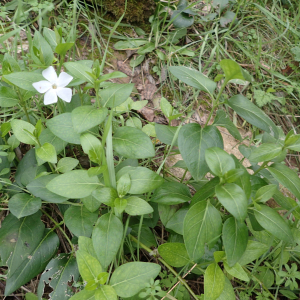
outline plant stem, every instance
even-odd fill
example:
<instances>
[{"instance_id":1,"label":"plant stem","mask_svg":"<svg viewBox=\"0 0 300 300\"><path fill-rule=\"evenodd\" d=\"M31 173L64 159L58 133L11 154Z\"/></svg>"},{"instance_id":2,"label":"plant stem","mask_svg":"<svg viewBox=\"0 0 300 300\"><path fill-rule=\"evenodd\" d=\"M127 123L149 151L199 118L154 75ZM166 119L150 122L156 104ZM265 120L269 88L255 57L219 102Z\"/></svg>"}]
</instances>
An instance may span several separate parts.
<instances>
[{"instance_id":1,"label":"plant stem","mask_svg":"<svg viewBox=\"0 0 300 300\"><path fill-rule=\"evenodd\" d=\"M69 238L62 228L61 228L59 223L58 223L46 212L42 209L41 210L55 225L55 226L59 228L59 229L65 237L69 244L70 244L72 251L72 253L76 253L75 252L74 246Z\"/></svg>"},{"instance_id":2,"label":"plant stem","mask_svg":"<svg viewBox=\"0 0 300 300\"><path fill-rule=\"evenodd\" d=\"M259 169L258 169L252 174L255 175L263 169L265 168L265 167L268 163L268 161L265 162L261 165Z\"/></svg>"},{"instance_id":3,"label":"plant stem","mask_svg":"<svg viewBox=\"0 0 300 300\"><path fill-rule=\"evenodd\" d=\"M167 263L161 258L157 257L157 255L153 254L151 254L155 257L164 265L169 269L172 274L178 278L178 279L185 287L193 297L196 300L198 300L199 299L191 289L183 278ZM145 245L137 240L134 236L130 235L129 234L130 239L136 243L140 245L140 247L150 253L153 253L153 251Z\"/></svg>"}]
</instances>

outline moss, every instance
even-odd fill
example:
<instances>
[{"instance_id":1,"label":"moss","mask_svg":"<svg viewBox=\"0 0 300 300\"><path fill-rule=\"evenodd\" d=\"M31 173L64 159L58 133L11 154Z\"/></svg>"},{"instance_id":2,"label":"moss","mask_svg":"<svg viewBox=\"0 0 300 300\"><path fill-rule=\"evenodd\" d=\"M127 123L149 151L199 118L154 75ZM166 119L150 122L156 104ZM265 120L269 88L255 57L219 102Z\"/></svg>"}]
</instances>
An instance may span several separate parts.
<instances>
[{"instance_id":1,"label":"moss","mask_svg":"<svg viewBox=\"0 0 300 300\"><path fill-rule=\"evenodd\" d=\"M124 19L129 22L143 23L148 20L150 16L154 13L155 7L155 0L128 0L127 5L127 10ZM125 0L96 0L101 4L102 4L105 10L113 14L117 19L120 18L124 11L125 5Z\"/></svg>"}]
</instances>

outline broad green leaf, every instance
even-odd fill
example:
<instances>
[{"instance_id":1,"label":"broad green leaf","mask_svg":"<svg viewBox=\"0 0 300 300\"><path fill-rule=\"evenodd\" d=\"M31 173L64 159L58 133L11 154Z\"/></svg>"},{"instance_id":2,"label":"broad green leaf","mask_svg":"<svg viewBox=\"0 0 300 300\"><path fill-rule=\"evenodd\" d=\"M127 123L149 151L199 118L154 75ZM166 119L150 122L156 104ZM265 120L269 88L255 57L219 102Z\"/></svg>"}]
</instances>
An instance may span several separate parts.
<instances>
[{"instance_id":1,"label":"broad green leaf","mask_svg":"<svg viewBox=\"0 0 300 300\"><path fill-rule=\"evenodd\" d=\"M99 185L99 181L97 177L89 177L86 170L74 170L58 176L51 180L46 186L49 191L64 197L70 198L77 199L83 198L89 196Z\"/></svg>"},{"instance_id":2,"label":"broad green leaf","mask_svg":"<svg viewBox=\"0 0 300 300\"><path fill-rule=\"evenodd\" d=\"M8 266L8 278L16 271L17 271L22 262L27 258L35 248L43 237L44 229L44 225L40 219L41 213L37 212L36 214L20 219L16 218L13 214L10 214L3 220L2 225L0 232L0 252L1 260L3 264Z\"/></svg>"},{"instance_id":3,"label":"broad green leaf","mask_svg":"<svg viewBox=\"0 0 300 300\"><path fill-rule=\"evenodd\" d=\"M65 64L64 62L64 67L67 69L68 73L76 78L77 78L89 83L94 84L94 78L89 74L87 73L92 73L92 69L84 64L82 64L78 62L66 62Z\"/></svg>"},{"instance_id":4,"label":"broad green leaf","mask_svg":"<svg viewBox=\"0 0 300 300\"><path fill-rule=\"evenodd\" d=\"M242 95L235 95L228 100L228 105L235 111L244 119L251 124L267 132L273 134L276 138L278 135L278 130L276 126L273 122L265 113L249 100L245 97Z\"/></svg>"},{"instance_id":5,"label":"broad green leaf","mask_svg":"<svg viewBox=\"0 0 300 300\"><path fill-rule=\"evenodd\" d=\"M183 82L193 87L202 91L208 92L209 94L213 94L216 87L216 83L197 70L181 66L173 66L169 67L170 72L176 77Z\"/></svg>"},{"instance_id":6,"label":"broad green leaf","mask_svg":"<svg viewBox=\"0 0 300 300\"><path fill-rule=\"evenodd\" d=\"M38 158L44 161L49 162L54 164L57 163L57 155L55 149L55 148L52 144L48 143L46 143L41 146L43 147L36 148L36 154Z\"/></svg>"},{"instance_id":7,"label":"broad green leaf","mask_svg":"<svg viewBox=\"0 0 300 300\"><path fill-rule=\"evenodd\" d=\"M124 78L128 76L122 72L116 71L102 75L101 76L99 81L102 82L110 79L119 78Z\"/></svg>"},{"instance_id":8,"label":"broad green leaf","mask_svg":"<svg viewBox=\"0 0 300 300\"><path fill-rule=\"evenodd\" d=\"M204 277L204 290L205 300L215 300L222 294L225 284L225 276L220 268L217 263L213 263L208 266L205 272Z\"/></svg>"},{"instance_id":9,"label":"broad green leaf","mask_svg":"<svg viewBox=\"0 0 300 300\"><path fill-rule=\"evenodd\" d=\"M82 203L83 203L87 210L91 211L89 212L94 212L98 210L101 204L101 202L96 199L96 198L91 195L88 196L80 199Z\"/></svg>"},{"instance_id":10,"label":"broad green leaf","mask_svg":"<svg viewBox=\"0 0 300 300\"><path fill-rule=\"evenodd\" d=\"M232 170L231 170L225 173L224 178L226 183L231 183L235 182L239 179L244 175L245 171L244 169L234 169Z\"/></svg>"},{"instance_id":11,"label":"broad green leaf","mask_svg":"<svg viewBox=\"0 0 300 300\"><path fill-rule=\"evenodd\" d=\"M132 196L128 198L126 198L127 202L127 205L125 209L125 212L130 215L141 215L150 214L153 212L153 208L148 204L148 202L138 197Z\"/></svg>"},{"instance_id":12,"label":"broad green leaf","mask_svg":"<svg viewBox=\"0 0 300 300\"><path fill-rule=\"evenodd\" d=\"M140 232L140 242L147 246L148 247L157 247L157 243L156 238L153 233L148 226L144 225L142 225ZM139 224L134 224L136 225L129 226L132 228L131 235L137 237L139 232ZM134 242L131 243L136 246L137 244Z\"/></svg>"},{"instance_id":13,"label":"broad green leaf","mask_svg":"<svg viewBox=\"0 0 300 300\"><path fill-rule=\"evenodd\" d=\"M190 263L190 260L184 244L180 243L164 243L158 247L158 251L161 257L170 265L174 267L182 267Z\"/></svg>"},{"instance_id":14,"label":"broad green leaf","mask_svg":"<svg viewBox=\"0 0 300 300\"><path fill-rule=\"evenodd\" d=\"M19 97L15 91L11 88L4 86L0 86L0 107L12 107L18 104L19 102Z\"/></svg>"},{"instance_id":15,"label":"broad green leaf","mask_svg":"<svg viewBox=\"0 0 300 300\"><path fill-rule=\"evenodd\" d=\"M30 182L26 187L30 193L31 193L36 197L38 197L45 201L52 203L61 203L66 201L70 198L66 197L63 197L49 191L46 187L46 186L50 181L58 176L57 174L52 174L44 176L43 176L36 179Z\"/></svg>"},{"instance_id":16,"label":"broad green leaf","mask_svg":"<svg viewBox=\"0 0 300 300\"><path fill-rule=\"evenodd\" d=\"M172 14L172 18L171 20L175 28L186 28L194 24L194 17L188 13L186 13L181 10L174 10Z\"/></svg>"},{"instance_id":17,"label":"broad green leaf","mask_svg":"<svg viewBox=\"0 0 300 300\"><path fill-rule=\"evenodd\" d=\"M94 223L95 223L98 217L98 212L92 213L83 206L70 206L66 211L64 215L65 224L72 233L77 236L83 236L90 237L92 233Z\"/></svg>"},{"instance_id":18,"label":"broad green leaf","mask_svg":"<svg viewBox=\"0 0 300 300\"><path fill-rule=\"evenodd\" d=\"M116 214L122 215L120 214L123 213L127 205L127 200L125 199L120 198L116 198L114 201L114 206Z\"/></svg>"},{"instance_id":19,"label":"broad green leaf","mask_svg":"<svg viewBox=\"0 0 300 300\"><path fill-rule=\"evenodd\" d=\"M174 138L175 134L177 130L177 127L175 126L162 125L162 124L155 123L155 129L157 137L162 143L169 145L171 145ZM176 138L173 144L174 146L178 146L178 143L177 138Z\"/></svg>"},{"instance_id":20,"label":"broad green leaf","mask_svg":"<svg viewBox=\"0 0 300 300\"><path fill-rule=\"evenodd\" d=\"M142 159L156 156L155 155L155 150L150 138L142 131L136 128L130 127L119 127L115 132L113 138L113 146L115 151L119 154L127 158L131 158Z\"/></svg>"},{"instance_id":21,"label":"broad green leaf","mask_svg":"<svg viewBox=\"0 0 300 300\"><path fill-rule=\"evenodd\" d=\"M61 173L65 173L74 169L79 163L79 161L77 159L69 157L63 157L63 158L59 160L56 170Z\"/></svg>"},{"instance_id":22,"label":"broad green leaf","mask_svg":"<svg viewBox=\"0 0 300 300\"><path fill-rule=\"evenodd\" d=\"M23 186L22 181L25 181L22 179L26 179L23 177L27 177L26 174L29 175L28 172L29 168L34 173L34 177L32 179L26 180L28 181L27 184L31 181L32 181L36 175L36 169L38 168L36 159L35 154L35 149L30 149L25 155L19 163L15 175L15 180L17 184L21 187ZM34 166L35 170L33 168Z\"/></svg>"},{"instance_id":23,"label":"broad green leaf","mask_svg":"<svg viewBox=\"0 0 300 300\"><path fill-rule=\"evenodd\" d=\"M35 127L31 124L25 121L21 120L15 120L17 119L11 121L11 123L12 129L14 134L19 141L25 144L35 145L38 143L37 142L36 138L32 135L35 129Z\"/></svg>"},{"instance_id":24,"label":"broad green leaf","mask_svg":"<svg viewBox=\"0 0 300 300\"><path fill-rule=\"evenodd\" d=\"M257 220L261 226L273 235L278 238L284 241L288 242L292 242L293 240L293 236L290 228L288 225L280 215L273 209L265 205L260 205L260 210L256 209L254 209L254 214Z\"/></svg>"},{"instance_id":25,"label":"broad green leaf","mask_svg":"<svg viewBox=\"0 0 300 300\"><path fill-rule=\"evenodd\" d=\"M129 83L127 84L112 84L108 87L102 90L100 90L100 95L101 99L100 102L102 107L108 107L113 108L118 106L125 102L130 95L133 89L134 85L134 84Z\"/></svg>"},{"instance_id":26,"label":"broad green leaf","mask_svg":"<svg viewBox=\"0 0 300 300\"><path fill-rule=\"evenodd\" d=\"M275 277L272 269L269 269L269 267L260 266L258 267L257 267L253 275L260 281L264 284L265 287L269 289L270 288L273 286Z\"/></svg>"},{"instance_id":27,"label":"broad green leaf","mask_svg":"<svg viewBox=\"0 0 300 300\"><path fill-rule=\"evenodd\" d=\"M51 289L52 287L52 292L48 295L50 300L60 299L65 300L69 299L71 293L70 286L67 284L78 280L79 274L77 265L76 260L74 256L69 254L61 253L56 257L49 262L40 278L37 293L40 300L44 293L44 285L47 284Z\"/></svg>"},{"instance_id":28,"label":"broad green leaf","mask_svg":"<svg viewBox=\"0 0 300 300\"><path fill-rule=\"evenodd\" d=\"M176 212L177 208L178 207L174 205L170 205L158 204L158 211L161 222L161 223L165 226L167 223L172 217ZM182 224L183 226L183 223Z\"/></svg>"},{"instance_id":29,"label":"broad green leaf","mask_svg":"<svg viewBox=\"0 0 300 300\"><path fill-rule=\"evenodd\" d=\"M9 74L2 77L6 80L7 80L14 85L22 89L29 91L35 92L37 93L36 89L34 88L32 84L39 81L45 80L45 78L41 75L43 74L32 72L16 72Z\"/></svg>"},{"instance_id":30,"label":"broad green leaf","mask_svg":"<svg viewBox=\"0 0 300 300\"><path fill-rule=\"evenodd\" d=\"M108 285L103 285L98 289L96 290L95 295L95 300L116 300L118 299L117 294L114 288Z\"/></svg>"},{"instance_id":31,"label":"broad green leaf","mask_svg":"<svg viewBox=\"0 0 300 300\"><path fill-rule=\"evenodd\" d=\"M286 166L282 164L272 164L268 169L269 171L277 181L285 187L296 196L296 198L300 199L300 180L296 172L295 172Z\"/></svg>"},{"instance_id":32,"label":"broad green leaf","mask_svg":"<svg viewBox=\"0 0 300 300\"><path fill-rule=\"evenodd\" d=\"M66 52L72 48L74 44L75 43L61 43L57 45L55 49L55 53L62 55L60 56L65 56Z\"/></svg>"},{"instance_id":33,"label":"broad green leaf","mask_svg":"<svg viewBox=\"0 0 300 300\"><path fill-rule=\"evenodd\" d=\"M73 300L96 300L95 298L95 294L96 290L89 290L83 289L85 290L82 290L78 293L77 293L70 298L68 299Z\"/></svg>"},{"instance_id":34,"label":"broad green leaf","mask_svg":"<svg viewBox=\"0 0 300 300\"><path fill-rule=\"evenodd\" d=\"M152 202L156 202L160 204L169 205L174 205L186 202L191 200L191 196L189 188L185 185L177 182L165 182L157 189L156 189L151 199Z\"/></svg>"},{"instance_id":35,"label":"broad green leaf","mask_svg":"<svg viewBox=\"0 0 300 300\"><path fill-rule=\"evenodd\" d=\"M217 147L213 147L205 150L205 159L208 166L214 175L218 176L222 176L226 174L225 173L233 169L235 169L235 164L234 160L228 153L221 149Z\"/></svg>"},{"instance_id":36,"label":"broad green leaf","mask_svg":"<svg viewBox=\"0 0 300 300\"><path fill-rule=\"evenodd\" d=\"M230 275L235 277L236 278L244 281L249 282L250 280L246 272L245 272L240 264L236 263L234 266L230 267L229 266L227 262L224 262L223 264L225 269Z\"/></svg>"},{"instance_id":37,"label":"broad green leaf","mask_svg":"<svg viewBox=\"0 0 300 300\"><path fill-rule=\"evenodd\" d=\"M171 116L172 116L173 111L173 107L172 106L166 98L162 97L160 101L160 104L161 110L166 117L169 118Z\"/></svg>"},{"instance_id":38,"label":"broad green leaf","mask_svg":"<svg viewBox=\"0 0 300 300\"><path fill-rule=\"evenodd\" d=\"M182 208L179 210L170 218L165 226L168 229L170 229L178 234L183 235L183 229L184 219L188 211L188 208Z\"/></svg>"},{"instance_id":39,"label":"broad green leaf","mask_svg":"<svg viewBox=\"0 0 300 300\"><path fill-rule=\"evenodd\" d=\"M282 152L282 146L278 144L272 143L265 143L259 146L259 147L252 150L250 155L248 159L252 162L256 163L265 161L269 161L280 155Z\"/></svg>"},{"instance_id":40,"label":"broad green leaf","mask_svg":"<svg viewBox=\"0 0 300 300\"><path fill-rule=\"evenodd\" d=\"M44 270L49 261L53 256L56 252L59 244L59 240L57 236L54 232L50 230L46 230L43 238L39 242L35 249L31 252L17 269L6 281L5 296L9 295L19 288L21 286L26 283L32 279Z\"/></svg>"},{"instance_id":41,"label":"broad green leaf","mask_svg":"<svg viewBox=\"0 0 300 300\"><path fill-rule=\"evenodd\" d=\"M109 206L113 206L114 201L118 196L117 192L115 189L108 187L101 187L99 188L98 188L92 192L92 196L98 200L99 202L104 203L104 204Z\"/></svg>"},{"instance_id":42,"label":"broad green leaf","mask_svg":"<svg viewBox=\"0 0 300 300\"><path fill-rule=\"evenodd\" d=\"M214 206L210 204L210 201L203 201L197 203L191 207L185 217L184 222L184 228L183 235L187 251L191 260L197 262L203 255L205 251L205 245L213 246L211 244L221 233L222 226L222 222L221 217L219 212Z\"/></svg>"},{"instance_id":43,"label":"broad green leaf","mask_svg":"<svg viewBox=\"0 0 300 300\"><path fill-rule=\"evenodd\" d=\"M247 246L246 250L243 255L239 261L239 264L242 266L246 265L254 260L258 259L259 257L269 250L269 248L268 246L264 244L253 240L249 240Z\"/></svg>"},{"instance_id":44,"label":"broad green leaf","mask_svg":"<svg viewBox=\"0 0 300 300\"><path fill-rule=\"evenodd\" d=\"M103 148L99 139L93 135L87 132L82 134L81 133L80 140L84 153L88 154L90 159L95 162L99 164L101 161L102 154L103 152Z\"/></svg>"},{"instance_id":45,"label":"broad green leaf","mask_svg":"<svg viewBox=\"0 0 300 300\"><path fill-rule=\"evenodd\" d=\"M46 122L47 127L48 127L53 134L62 140L69 143L76 144L80 144L80 136L79 134L75 132L72 121L72 114L70 113L65 113L56 116Z\"/></svg>"},{"instance_id":46,"label":"broad green leaf","mask_svg":"<svg viewBox=\"0 0 300 300\"><path fill-rule=\"evenodd\" d=\"M240 132L230 119L228 115L222 110L218 110L214 119L214 123L213 124L214 126L218 126L226 128L232 136L236 139L240 141L242 141L242 138Z\"/></svg>"},{"instance_id":47,"label":"broad green leaf","mask_svg":"<svg viewBox=\"0 0 300 300\"><path fill-rule=\"evenodd\" d=\"M129 174L123 174L119 179L117 183L117 191L120 198L121 196L121 198L126 195L129 191L131 186L131 180Z\"/></svg>"},{"instance_id":48,"label":"broad green leaf","mask_svg":"<svg viewBox=\"0 0 300 300\"><path fill-rule=\"evenodd\" d=\"M113 45L116 50L130 50L137 49L141 46L147 43L147 40L143 39L127 39L129 40L119 41Z\"/></svg>"},{"instance_id":49,"label":"broad green leaf","mask_svg":"<svg viewBox=\"0 0 300 300\"><path fill-rule=\"evenodd\" d=\"M286 148L287 148L293 151L298 151L299 153L300 149L300 134L295 135L293 134L291 135L286 137L285 144Z\"/></svg>"},{"instance_id":50,"label":"broad green leaf","mask_svg":"<svg viewBox=\"0 0 300 300\"><path fill-rule=\"evenodd\" d=\"M145 58L145 55L137 55L139 56L134 56L130 61L130 65L133 69L134 68L138 66L142 63Z\"/></svg>"},{"instance_id":51,"label":"broad green leaf","mask_svg":"<svg viewBox=\"0 0 300 300\"><path fill-rule=\"evenodd\" d=\"M119 218L111 213L106 214L101 216L98 220L93 230L92 238L95 251L103 269L106 269L112 261L117 253L121 244L122 239L123 235L123 225Z\"/></svg>"},{"instance_id":52,"label":"broad green leaf","mask_svg":"<svg viewBox=\"0 0 300 300\"><path fill-rule=\"evenodd\" d=\"M102 268L99 261L94 257L87 252L83 250L78 250L76 253L76 258L80 274L85 281L89 282L94 280L98 278L96 277L102 272Z\"/></svg>"},{"instance_id":53,"label":"broad green leaf","mask_svg":"<svg viewBox=\"0 0 300 300\"><path fill-rule=\"evenodd\" d=\"M118 296L126 298L126 297L130 297L135 295L141 290L147 286L151 279L155 279L159 273L161 268L158 264L142 262L129 262L118 267L114 272L112 276L110 281L110 285L114 288Z\"/></svg>"},{"instance_id":54,"label":"broad green leaf","mask_svg":"<svg viewBox=\"0 0 300 300\"><path fill-rule=\"evenodd\" d=\"M223 59L219 64L224 72L226 81L227 82L233 79L238 79L245 80L244 76L243 75L242 69L239 64L238 65L235 61L228 59Z\"/></svg>"},{"instance_id":55,"label":"broad green leaf","mask_svg":"<svg viewBox=\"0 0 300 300\"><path fill-rule=\"evenodd\" d=\"M144 55L144 54L152 52L155 48L155 44L151 42L148 43L140 47L137 52L140 55Z\"/></svg>"},{"instance_id":56,"label":"broad green leaf","mask_svg":"<svg viewBox=\"0 0 300 300\"><path fill-rule=\"evenodd\" d=\"M182 127L179 133L178 140L178 144L180 152L191 174L196 181L201 180L205 174L210 170L205 160L205 151L207 148L216 147L223 148L223 142L222 137L219 131L216 127L212 126L207 126L202 129L200 125L195 123L191 123L186 125Z\"/></svg>"},{"instance_id":57,"label":"broad green leaf","mask_svg":"<svg viewBox=\"0 0 300 300\"><path fill-rule=\"evenodd\" d=\"M41 60L44 65L49 66L52 64L54 57L51 47L41 34L39 31L35 31L33 40L33 44L39 51L39 56Z\"/></svg>"},{"instance_id":58,"label":"broad green leaf","mask_svg":"<svg viewBox=\"0 0 300 300\"><path fill-rule=\"evenodd\" d=\"M72 121L74 130L78 133L81 133L90 129L102 123L106 117L108 112L109 111L105 108L100 108L98 109L94 107L90 106L82 106L75 108L72 112Z\"/></svg>"},{"instance_id":59,"label":"broad green leaf","mask_svg":"<svg viewBox=\"0 0 300 300\"><path fill-rule=\"evenodd\" d=\"M233 183L228 183L226 184L217 186L215 192L216 190L216 195L218 199L221 203L235 218L241 222L243 222L245 219L247 215L248 202L245 193L237 184Z\"/></svg>"},{"instance_id":60,"label":"broad green leaf","mask_svg":"<svg viewBox=\"0 0 300 300\"><path fill-rule=\"evenodd\" d=\"M226 276L225 278L225 283L224 288L221 294L217 299L218 300L236 300L236 299L235 295L234 290L230 281Z\"/></svg>"},{"instance_id":61,"label":"broad green leaf","mask_svg":"<svg viewBox=\"0 0 300 300\"><path fill-rule=\"evenodd\" d=\"M47 128L45 129L44 129L39 137L39 140L41 144L48 143L52 144L55 148L57 154L58 154L66 147L67 143L56 136L50 131L51 130Z\"/></svg>"},{"instance_id":62,"label":"broad green leaf","mask_svg":"<svg viewBox=\"0 0 300 300\"><path fill-rule=\"evenodd\" d=\"M20 219L22 217L31 215L37 212L40 208L42 204L40 198L34 197L28 194L22 193L18 193L11 197L8 204L9 209L13 215Z\"/></svg>"},{"instance_id":63,"label":"broad green leaf","mask_svg":"<svg viewBox=\"0 0 300 300\"><path fill-rule=\"evenodd\" d=\"M222 237L225 250L228 263L230 267L234 266L240 259L243 255L246 249L248 240L248 229L244 222L239 222L234 218L231 217L224 222L222 233Z\"/></svg>"},{"instance_id":64,"label":"broad green leaf","mask_svg":"<svg viewBox=\"0 0 300 300\"><path fill-rule=\"evenodd\" d=\"M254 201L264 203L267 201L273 196L277 189L277 186L274 184L270 184L265 186L264 186L258 189L255 195Z\"/></svg>"},{"instance_id":65,"label":"broad green leaf","mask_svg":"<svg viewBox=\"0 0 300 300\"><path fill-rule=\"evenodd\" d=\"M163 184L164 180L161 176L147 168L143 167L132 167L128 166L123 168L117 173L117 179L119 179L123 174L127 173L130 175L131 181L131 187L129 191L129 194L141 194L149 192L157 188Z\"/></svg>"}]
</instances>

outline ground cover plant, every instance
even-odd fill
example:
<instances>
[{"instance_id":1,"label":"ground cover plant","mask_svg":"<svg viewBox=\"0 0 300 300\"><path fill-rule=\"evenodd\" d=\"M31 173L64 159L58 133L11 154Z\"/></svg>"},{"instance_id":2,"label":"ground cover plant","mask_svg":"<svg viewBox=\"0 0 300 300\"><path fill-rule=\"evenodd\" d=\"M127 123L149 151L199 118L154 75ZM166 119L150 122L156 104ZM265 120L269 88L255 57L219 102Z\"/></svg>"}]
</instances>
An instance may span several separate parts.
<instances>
[{"instance_id":1,"label":"ground cover plant","mask_svg":"<svg viewBox=\"0 0 300 300\"><path fill-rule=\"evenodd\" d=\"M280 114L292 114L299 104L299 80L296 75L299 58L299 25L288 27L283 14L300 18L299 4L291 2L282 4L278 1L232 2L224 1L207 1L209 14L198 14L200 1L186 2L157 1L155 13L150 19L149 33L138 27L133 27L141 36L136 37L120 33L120 27L133 28L122 23L124 14L114 23L92 13L93 3L81 1L55 3L50 2L18 1L7 2L2 12L0 104L1 108L0 170L1 214L0 242L1 284L5 297L32 299L104 299L108 300L167 299L298 299L300 274L298 270L299 258L300 181L297 171L287 165L300 149L300 136L293 115L283 128L277 121ZM107 72L113 47L118 51L137 50L129 58L132 72L151 57L156 58L153 70L161 85L160 113L168 124L161 124L142 119L139 113L149 102L138 98L134 83L116 83L115 79L124 79L128 75L117 70ZM290 55L273 45L268 50L251 11L260 12L258 20L268 19L265 33L279 35L278 43L288 43ZM92 56L81 60L78 40L84 31L92 36ZM280 57L267 59L275 68L266 68L267 50L282 55L292 70L291 75L278 72ZM238 157L225 151L222 127L234 138L242 156ZM182 159L175 165L184 170L180 179L167 168L167 159L181 153ZM195 105L204 105L209 112L203 123L193 121ZM241 129L247 125L250 135L246 144ZM256 49L251 40L259 40L259 58L254 55ZM280 31L276 22L281 23L292 44ZM203 38L196 38L200 28L204 30ZM239 62L246 54L251 62ZM26 43L19 45L22 34ZM102 32L99 26L100 21L106 31ZM236 48L241 50L234 59ZM34 19L27 24L28 15Z\"/></svg>"}]
</instances>

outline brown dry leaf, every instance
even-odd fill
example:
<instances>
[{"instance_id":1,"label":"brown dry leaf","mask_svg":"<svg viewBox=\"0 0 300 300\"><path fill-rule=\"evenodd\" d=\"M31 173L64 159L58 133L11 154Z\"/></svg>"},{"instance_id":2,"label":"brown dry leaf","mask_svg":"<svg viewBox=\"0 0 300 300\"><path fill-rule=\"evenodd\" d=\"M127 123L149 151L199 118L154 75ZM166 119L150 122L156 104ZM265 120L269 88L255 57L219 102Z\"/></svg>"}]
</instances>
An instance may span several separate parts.
<instances>
[{"instance_id":1,"label":"brown dry leaf","mask_svg":"<svg viewBox=\"0 0 300 300\"><path fill-rule=\"evenodd\" d=\"M155 84L145 84L144 87L143 92L142 90L141 96L142 100L146 99L147 100L152 100L154 95L157 90L157 88Z\"/></svg>"}]
</instances>

